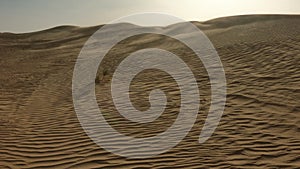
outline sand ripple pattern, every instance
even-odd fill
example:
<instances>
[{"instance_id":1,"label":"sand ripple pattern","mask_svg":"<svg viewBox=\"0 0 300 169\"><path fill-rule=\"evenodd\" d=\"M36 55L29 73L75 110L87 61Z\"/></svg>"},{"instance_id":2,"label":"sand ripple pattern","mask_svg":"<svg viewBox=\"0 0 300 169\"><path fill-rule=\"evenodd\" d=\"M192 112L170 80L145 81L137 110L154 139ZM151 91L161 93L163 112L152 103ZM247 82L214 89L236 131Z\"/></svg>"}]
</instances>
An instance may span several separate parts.
<instances>
[{"instance_id":1,"label":"sand ripple pattern","mask_svg":"<svg viewBox=\"0 0 300 169\"><path fill-rule=\"evenodd\" d=\"M132 103L140 110L145 110L149 105L141 100L146 99L148 92L155 88L158 83L161 90L165 91L168 99L167 110L156 120L149 124L128 123L113 107L110 94L106 92L109 86L114 67L125 55L137 50L136 43L145 46L156 47L160 46L181 56L184 61L195 71L201 97L201 104L198 116L194 126L186 137L174 148L160 155L147 159L128 159L114 155L102 149L92 142L80 126L73 108L71 88L72 74L77 56L86 39L100 27L83 28L71 27L60 27L34 33L17 35L6 33L0 34L0 65L1 69L0 82L0 168L184 168L300 168L300 103L300 74L300 20L299 16L240 16L220 19L202 23L194 23L206 33L217 48L226 72L228 93L226 107L221 121L215 132L209 140L203 144L198 144L198 138L208 112L210 100L209 79L206 71L183 45L165 37L150 35L143 35L119 44L120 52L117 46L108 56L118 58L113 60L117 63L104 62L102 68L98 72L99 78L96 87L96 96L106 119L116 129L124 134L136 137L149 137L161 132L168 128L177 117L180 102L178 87L172 78L163 72L157 71L146 71L136 77L131 86ZM171 30L182 29L179 24L170 26ZM157 74L161 78L151 78Z\"/></svg>"}]
</instances>

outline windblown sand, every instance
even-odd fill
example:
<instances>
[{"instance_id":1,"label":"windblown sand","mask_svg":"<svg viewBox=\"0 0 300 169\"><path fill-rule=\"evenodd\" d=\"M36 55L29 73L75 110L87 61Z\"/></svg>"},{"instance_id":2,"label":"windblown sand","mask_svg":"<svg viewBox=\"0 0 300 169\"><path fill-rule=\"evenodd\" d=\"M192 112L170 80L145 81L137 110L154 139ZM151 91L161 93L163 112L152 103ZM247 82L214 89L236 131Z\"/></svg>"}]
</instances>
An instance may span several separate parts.
<instances>
[{"instance_id":1,"label":"windblown sand","mask_svg":"<svg viewBox=\"0 0 300 169\"><path fill-rule=\"evenodd\" d=\"M260 15L253 16L240 16L223 18L202 22L192 22L197 26L209 37L219 54L223 64L227 80L227 99L225 111L218 127L210 139L203 144L198 144L198 138L209 108L210 99L210 86L207 73L201 62L182 44L173 39L159 35L147 34L132 37L118 44L105 58L99 69L96 90L97 99L99 106L108 122L117 130L124 134L136 137L146 137L153 136L164 131L171 126L178 114L180 103L179 89L174 80L164 72L156 70L148 70L138 74L132 83L130 91L133 104L138 110L145 110L149 107L148 96L150 91L157 88L162 89L166 93L168 100L167 108L161 117L148 124L137 124L124 119L117 111L112 102L110 91L111 78L115 69L122 60L131 53L139 49L151 47L163 48L180 56L190 67L193 71L197 80L201 97L200 108L196 123L188 135L174 148L160 155L147 159L129 159L112 154L99 147L89 138L81 127L73 107L71 86L74 66L79 52L86 41L100 26L84 28L69 26L58 27L38 32L22 34L0 33L0 40L0 161L0 168L300 168L300 16ZM185 28L178 24L163 28L169 31L177 31ZM126 24L120 24L118 28L123 27L126 32Z\"/></svg>"}]
</instances>

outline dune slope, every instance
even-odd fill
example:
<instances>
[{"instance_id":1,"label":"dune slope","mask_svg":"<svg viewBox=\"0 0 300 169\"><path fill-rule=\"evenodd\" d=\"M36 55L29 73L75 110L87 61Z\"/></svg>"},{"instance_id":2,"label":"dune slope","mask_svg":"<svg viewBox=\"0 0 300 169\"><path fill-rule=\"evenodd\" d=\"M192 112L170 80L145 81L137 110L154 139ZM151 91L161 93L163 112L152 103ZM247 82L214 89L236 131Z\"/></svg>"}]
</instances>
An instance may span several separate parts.
<instances>
[{"instance_id":1,"label":"dune slope","mask_svg":"<svg viewBox=\"0 0 300 169\"><path fill-rule=\"evenodd\" d=\"M66 26L59 27L37 32L22 34L0 33L0 136L0 168L209 168L300 168L300 23L300 16L262 15L240 16L221 18L204 22L192 22L205 32L215 46L221 58L227 78L227 99L226 108L218 128L210 139L203 144L198 144L198 138L208 110L210 97L210 91L207 73L200 63L184 46L166 37L155 35L143 35L134 37L117 46L115 50L110 53L98 72L99 79L96 85L96 91L99 107L107 112L105 116L115 129L123 133L136 137L143 137L152 136L165 130L173 123L178 111L178 88L173 80L164 72L156 71L146 71L143 75L139 75L132 84L132 101L139 110L146 110L149 106L147 100L148 92L157 86L165 91L169 97L168 107L162 117L146 125L142 125L128 122L118 114L114 107L109 94L111 78L117 63L121 61L125 56L141 47L160 47L178 54L194 71L201 93L201 106L196 123L186 138L179 144L169 151L153 158L140 160L128 159L114 155L97 146L85 133L81 127L73 107L71 90L74 65L81 48L87 40L100 26L85 28ZM171 31L183 29L178 23L167 27L166 31Z\"/></svg>"}]
</instances>

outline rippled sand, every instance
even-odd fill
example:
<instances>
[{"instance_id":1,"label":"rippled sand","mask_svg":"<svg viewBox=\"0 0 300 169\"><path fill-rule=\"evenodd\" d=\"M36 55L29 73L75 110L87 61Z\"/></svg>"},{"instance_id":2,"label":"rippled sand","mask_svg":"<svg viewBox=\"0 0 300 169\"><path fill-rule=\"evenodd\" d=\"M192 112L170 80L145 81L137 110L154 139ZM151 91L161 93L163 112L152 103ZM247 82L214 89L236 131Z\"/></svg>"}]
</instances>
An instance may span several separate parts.
<instances>
[{"instance_id":1,"label":"rippled sand","mask_svg":"<svg viewBox=\"0 0 300 169\"><path fill-rule=\"evenodd\" d=\"M136 76L131 86L131 99L135 107L140 110L145 110L149 109L148 95L151 90L159 88L166 92L168 99L167 109L160 118L148 124L140 124L131 122L123 118L116 110L111 99L110 88L111 77L117 65L129 54L139 49L150 47L159 47L173 52L180 56L190 67L193 71L197 80L201 97L201 107L195 124L191 131L177 146L163 154L147 159L128 159L112 154L97 146L85 133L81 127L73 107L71 87L72 83L73 69L80 50L84 43L100 26L84 28L68 26L58 27L43 31L25 34L0 33L0 70L0 168L210 168L300 168L300 162L300 52L300 16L258 16L242 16L222 18L204 22L192 22L205 32L215 46L221 58L227 78L227 103L221 122L212 137L203 144L198 144L198 138L209 108L210 99L210 87L207 73L201 62L183 45L168 37L150 34L132 37L118 44L107 56L99 68L96 89L97 101L107 120L114 128L124 134L136 137L146 137L153 136L166 130L175 120L178 114L180 103L180 99L178 87L172 78L166 73L156 70L147 70ZM179 23L165 28L169 31L177 31L184 28ZM120 24L119 29L122 25L126 29L126 24Z\"/></svg>"}]
</instances>

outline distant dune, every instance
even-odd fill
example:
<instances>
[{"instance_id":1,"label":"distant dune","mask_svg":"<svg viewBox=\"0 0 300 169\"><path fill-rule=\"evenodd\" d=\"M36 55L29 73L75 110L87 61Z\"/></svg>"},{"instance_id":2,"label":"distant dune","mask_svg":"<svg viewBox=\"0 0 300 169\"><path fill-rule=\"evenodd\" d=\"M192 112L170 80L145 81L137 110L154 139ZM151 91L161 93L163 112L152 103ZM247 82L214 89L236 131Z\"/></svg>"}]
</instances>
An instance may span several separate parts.
<instances>
[{"instance_id":1,"label":"distant dune","mask_svg":"<svg viewBox=\"0 0 300 169\"><path fill-rule=\"evenodd\" d=\"M191 22L202 30L210 39L219 53L225 70L227 81L227 101L225 110L219 126L211 138L203 144L198 144L198 137L208 111L210 96L210 89L208 75L201 63L188 50L184 45L178 43L173 39L158 35L148 34L132 37L117 45L114 50L109 53L97 72L96 93L99 107L106 112L105 116L115 129L123 133L136 137L144 137L156 135L169 127L175 120L179 107L178 87L169 75L159 71L147 71L132 82L132 101L139 110L146 110L149 106L147 99L149 91L157 86L163 89L170 98L166 110L160 118L149 124L135 124L129 122L117 113L110 96L110 84L113 73L118 63L131 53L145 47L160 47L178 54L192 68L198 83L201 97L201 107L196 123L186 138L178 145L165 153L149 159L139 160L128 159L114 155L97 146L85 133L81 127L73 107L71 86L74 66L78 55L83 45L92 34L102 26L88 27L62 26L36 32L20 34L6 33L0 33L0 136L0 168L186 168L300 168L300 15L246 15L214 19L204 22ZM186 29L179 23L165 27L166 31ZM118 26L126 31L131 31L125 22Z\"/></svg>"}]
</instances>

